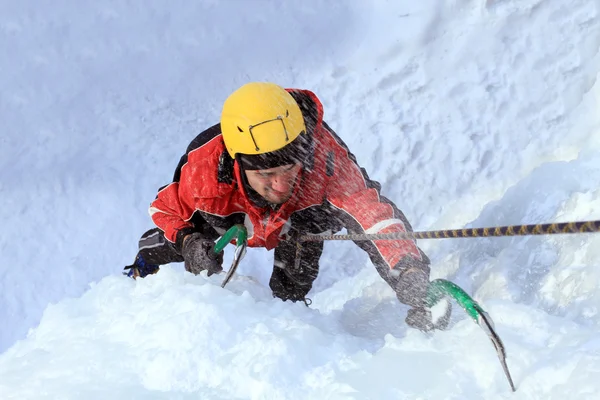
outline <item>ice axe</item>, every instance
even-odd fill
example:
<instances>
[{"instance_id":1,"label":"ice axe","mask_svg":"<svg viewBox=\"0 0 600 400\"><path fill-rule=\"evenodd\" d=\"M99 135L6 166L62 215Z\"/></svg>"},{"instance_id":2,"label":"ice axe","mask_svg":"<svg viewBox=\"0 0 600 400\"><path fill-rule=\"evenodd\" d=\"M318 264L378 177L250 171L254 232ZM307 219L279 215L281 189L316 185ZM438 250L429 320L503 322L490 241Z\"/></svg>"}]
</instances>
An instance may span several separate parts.
<instances>
[{"instance_id":1,"label":"ice axe","mask_svg":"<svg viewBox=\"0 0 600 400\"><path fill-rule=\"evenodd\" d=\"M247 241L247 230L245 226L241 224L236 224L227 231L217 242L214 247L215 253L220 253L231 241L235 239L236 247L232 264L225 277L221 285L222 289L230 281L238 267L241 260L246 255Z\"/></svg>"}]
</instances>

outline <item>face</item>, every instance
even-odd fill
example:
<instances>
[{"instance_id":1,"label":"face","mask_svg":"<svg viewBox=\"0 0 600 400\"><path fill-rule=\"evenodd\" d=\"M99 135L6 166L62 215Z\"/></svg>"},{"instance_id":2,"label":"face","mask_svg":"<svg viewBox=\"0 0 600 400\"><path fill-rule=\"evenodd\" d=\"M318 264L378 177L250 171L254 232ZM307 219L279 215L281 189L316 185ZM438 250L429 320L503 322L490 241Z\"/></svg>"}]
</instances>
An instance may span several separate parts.
<instances>
[{"instance_id":1,"label":"face","mask_svg":"<svg viewBox=\"0 0 600 400\"><path fill-rule=\"evenodd\" d=\"M249 170L245 171L249 185L260 195L269 202L275 204L281 204L288 200L291 196L302 164L290 164L269 169L261 170Z\"/></svg>"}]
</instances>

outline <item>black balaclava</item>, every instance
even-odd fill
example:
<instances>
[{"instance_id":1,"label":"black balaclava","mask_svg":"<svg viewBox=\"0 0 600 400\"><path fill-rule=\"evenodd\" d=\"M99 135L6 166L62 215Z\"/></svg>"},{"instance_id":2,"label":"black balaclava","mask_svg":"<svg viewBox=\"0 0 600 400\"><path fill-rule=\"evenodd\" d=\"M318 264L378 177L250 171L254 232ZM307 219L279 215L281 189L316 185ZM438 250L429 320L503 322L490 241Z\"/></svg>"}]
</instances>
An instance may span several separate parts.
<instances>
[{"instance_id":1,"label":"black balaclava","mask_svg":"<svg viewBox=\"0 0 600 400\"><path fill-rule=\"evenodd\" d=\"M261 170L279 167L279 166L300 163L305 168L306 161L312 158L312 146L310 145L312 141L305 133L301 133L294 141L282 149L268 153L255 155L239 154L236 155L240 168L243 186L249 198L256 206L261 207L269 206L273 209L279 208L280 204L274 204L267 201L249 185L245 172L247 170Z\"/></svg>"}]
</instances>

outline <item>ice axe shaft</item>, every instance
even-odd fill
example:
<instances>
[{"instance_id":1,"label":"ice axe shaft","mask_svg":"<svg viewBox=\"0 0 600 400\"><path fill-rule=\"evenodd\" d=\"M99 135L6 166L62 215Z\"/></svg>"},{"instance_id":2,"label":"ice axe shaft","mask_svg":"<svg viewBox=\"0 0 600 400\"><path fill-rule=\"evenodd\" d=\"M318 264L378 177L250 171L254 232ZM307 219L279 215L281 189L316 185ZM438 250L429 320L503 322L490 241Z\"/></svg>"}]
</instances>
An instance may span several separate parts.
<instances>
[{"instance_id":1,"label":"ice axe shaft","mask_svg":"<svg viewBox=\"0 0 600 400\"><path fill-rule=\"evenodd\" d=\"M492 342L496 351L506 377L513 392L516 391L511 375L506 362L506 350L499 336L495 330L494 324L488 313L460 287L452 282L442 279L438 279L431 282L428 292L427 299L428 306L431 307L438 303L443 297L449 297L455 300L467 313L486 333Z\"/></svg>"},{"instance_id":2,"label":"ice axe shaft","mask_svg":"<svg viewBox=\"0 0 600 400\"><path fill-rule=\"evenodd\" d=\"M247 230L245 226L240 224L236 224L227 231L217 242L214 247L215 253L220 253L231 241L235 239L236 245L233 262L224 279L221 285L223 289L234 275L238 267L241 260L246 255L247 241Z\"/></svg>"}]
</instances>

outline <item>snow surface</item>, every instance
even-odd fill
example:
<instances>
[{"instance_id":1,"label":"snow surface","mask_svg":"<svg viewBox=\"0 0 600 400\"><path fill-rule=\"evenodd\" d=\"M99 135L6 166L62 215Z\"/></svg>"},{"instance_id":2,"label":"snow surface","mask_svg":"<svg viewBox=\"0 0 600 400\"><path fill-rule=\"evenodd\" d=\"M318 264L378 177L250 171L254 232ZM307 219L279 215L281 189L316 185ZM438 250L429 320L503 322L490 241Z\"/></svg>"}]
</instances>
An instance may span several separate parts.
<instances>
[{"instance_id":1,"label":"snow surface","mask_svg":"<svg viewBox=\"0 0 600 400\"><path fill-rule=\"evenodd\" d=\"M405 306L399 304L361 251L351 243L327 243L310 308L273 299L267 286L273 253L251 248L238 275L225 289L220 289L221 276L191 276L179 265L164 266L159 274L136 282L119 275L123 266L132 262L140 234L152 226L146 209L159 187L169 182L180 155L196 133L216 122L225 96L247 81L264 80L314 91L324 102L326 120L343 138L372 177L383 184L382 193L396 202L417 230L600 219L600 83L600 5L597 0L296 1L187 1L176 4L138 0L105 2L0 0L0 144L0 219L5 227L0 233L0 399L158 398L347 399L597 399L600 387L600 236L595 234L418 242L432 260L432 278L449 278L463 287L489 311L505 344L517 392L512 395L487 335L456 308L450 330L427 335L404 326Z\"/></svg>"}]
</instances>

